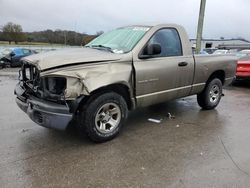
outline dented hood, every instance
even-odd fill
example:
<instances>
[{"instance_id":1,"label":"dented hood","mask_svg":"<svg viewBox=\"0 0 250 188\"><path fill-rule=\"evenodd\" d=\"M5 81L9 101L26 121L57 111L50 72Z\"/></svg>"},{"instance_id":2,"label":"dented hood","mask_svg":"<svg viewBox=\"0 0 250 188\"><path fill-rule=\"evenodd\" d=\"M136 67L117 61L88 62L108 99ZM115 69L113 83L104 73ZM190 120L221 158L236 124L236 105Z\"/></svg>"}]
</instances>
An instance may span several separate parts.
<instances>
[{"instance_id":1,"label":"dented hood","mask_svg":"<svg viewBox=\"0 0 250 188\"><path fill-rule=\"evenodd\" d=\"M82 47L84 48L70 48L53 51L33 55L23 58L23 60L33 64L43 71L44 70L50 70L62 67L80 64L89 63L100 62L111 61L115 61L121 59L122 55L123 54L117 54L102 50L88 48Z\"/></svg>"}]
</instances>

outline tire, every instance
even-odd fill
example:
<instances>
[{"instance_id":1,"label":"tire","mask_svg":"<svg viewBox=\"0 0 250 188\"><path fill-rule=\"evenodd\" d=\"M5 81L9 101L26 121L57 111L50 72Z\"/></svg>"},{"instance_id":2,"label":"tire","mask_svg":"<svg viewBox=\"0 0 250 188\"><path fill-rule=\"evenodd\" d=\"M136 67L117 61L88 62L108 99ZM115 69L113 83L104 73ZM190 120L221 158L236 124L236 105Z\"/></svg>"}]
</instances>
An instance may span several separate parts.
<instances>
[{"instance_id":1,"label":"tire","mask_svg":"<svg viewBox=\"0 0 250 188\"><path fill-rule=\"evenodd\" d=\"M80 130L86 133L91 140L95 142L104 142L112 139L117 136L121 128L127 117L128 111L127 105L123 97L118 94L114 92L104 93L99 95L90 97L90 98L86 104L81 107L80 112L80 117L79 122Z\"/></svg>"},{"instance_id":2,"label":"tire","mask_svg":"<svg viewBox=\"0 0 250 188\"><path fill-rule=\"evenodd\" d=\"M11 62L10 63L10 68L15 68L16 67L15 63Z\"/></svg>"},{"instance_id":3,"label":"tire","mask_svg":"<svg viewBox=\"0 0 250 188\"><path fill-rule=\"evenodd\" d=\"M11 62L10 65L11 68L15 68L21 66L16 62Z\"/></svg>"},{"instance_id":4,"label":"tire","mask_svg":"<svg viewBox=\"0 0 250 188\"><path fill-rule=\"evenodd\" d=\"M222 94L222 83L220 79L216 78L215 78L211 80L210 81L206 86L202 93L198 94L197 97L197 101L200 107L205 110L209 110L213 109L219 104Z\"/></svg>"},{"instance_id":5,"label":"tire","mask_svg":"<svg viewBox=\"0 0 250 188\"><path fill-rule=\"evenodd\" d=\"M1 62L0 69L6 68L6 65L4 61L2 64Z\"/></svg>"},{"instance_id":6,"label":"tire","mask_svg":"<svg viewBox=\"0 0 250 188\"><path fill-rule=\"evenodd\" d=\"M15 60L10 62L10 67L12 68L21 67L22 66L22 62L21 64L20 60Z\"/></svg>"}]
</instances>

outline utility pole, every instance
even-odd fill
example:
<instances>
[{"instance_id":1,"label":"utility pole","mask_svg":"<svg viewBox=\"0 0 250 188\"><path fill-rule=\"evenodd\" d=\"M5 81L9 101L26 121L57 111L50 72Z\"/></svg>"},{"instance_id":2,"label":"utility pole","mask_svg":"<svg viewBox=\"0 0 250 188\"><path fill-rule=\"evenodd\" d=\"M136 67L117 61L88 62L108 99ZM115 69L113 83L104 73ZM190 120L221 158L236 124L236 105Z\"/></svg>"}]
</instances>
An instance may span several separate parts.
<instances>
[{"instance_id":1,"label":"utility pole","mask_svg":"<svg viewBox=\"0 0 250 188\"><path fill-rule=\"evenodd\" d=\"M64 32L64 44L66 47L67 43L67 40L66 29Z\"/></svg>"},{"instance_id":2,"label":"utility pole","mask_svg":"<svg viewBox=\"0 0 250 188\"><path fill-rule=\"evenodd\" d=\"M204 16L205 10L206 0L199 0L201 1L200 5L200 9L198 23L197 31L196 46L196 54L200 53L201 49L201 45L202 35L203 30Z\"/></svg>"}]
</instances>

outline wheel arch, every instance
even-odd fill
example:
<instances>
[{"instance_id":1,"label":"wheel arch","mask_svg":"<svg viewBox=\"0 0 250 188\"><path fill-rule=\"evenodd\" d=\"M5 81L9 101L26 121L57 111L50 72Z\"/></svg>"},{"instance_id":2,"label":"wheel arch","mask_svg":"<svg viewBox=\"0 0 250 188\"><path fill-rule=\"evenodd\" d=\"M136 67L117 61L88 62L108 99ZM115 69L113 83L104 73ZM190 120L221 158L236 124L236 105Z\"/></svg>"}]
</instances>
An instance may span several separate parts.
<instances>
[{"instance_id":1,"label":"wheel arch","mask_svg":"<svg viewBox=\"0 0 250 188\"><path fill-rule=\"evenodd\" d=\"M223 70L218 70L214 72L209 76L209 77L206 83L207 84L212 80L215 78L217 78L221 80L223 86L225 82L225 71Z\"/></svg>"},{"instance_id":2,"label":"wheel arch","mask_svg":"<svg viewBox=\"0 0 250 188\"><path fill-rule=\"evenodd\" d=\"M75 114L81 106L90 102L91 102L91 98L93 101L93 99L102 94L110 92L114 92L122 96L124 99L126 103L129 110L131 110L135 108L135 100L133 100L133 95L131 89L126 85L122 83L115 83L105 86L101 87L95 90L91 91L89 95L87 96L82 95L77 98L72 104L71 102L70 109L71 109L70 111Z\"/></svg>"},{"instance_id":3,"label":"wheel arch","mask_svg":"<svg viewBox=\"0 0 250 188\"><path fill-rule=\"evenodd\" d=\"M123 83L114 83L109 85L101 87L95 90L90 93L90 97L92 95L98 95L109 92L114 92L122 96L126 102L127 105L129 110L134 109L135 107L135 103L133 99L133 96L131 88L127 85Z\"/></svg>"}]
</instances>

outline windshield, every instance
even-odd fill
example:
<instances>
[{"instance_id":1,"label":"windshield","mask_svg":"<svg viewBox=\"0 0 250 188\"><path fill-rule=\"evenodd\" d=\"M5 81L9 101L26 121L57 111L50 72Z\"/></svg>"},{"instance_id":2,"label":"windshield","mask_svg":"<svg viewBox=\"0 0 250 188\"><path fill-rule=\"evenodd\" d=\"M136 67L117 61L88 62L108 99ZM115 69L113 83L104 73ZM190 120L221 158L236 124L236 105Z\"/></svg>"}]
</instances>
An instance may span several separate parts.
<instances>
[{"instance_id":1,"label":"windshield","mask_svg":"<svg viewBox=\"0 0 250 188\"><path fill-rule=\"evenodd\" d=\"M100 49L106 49L114 53L126 53L132 50L133 48L137 43L150 28L148 27L127 27L123 28L120 28L103 34L92 41L86 45L84 47L88 47Z\"/></svg>"}]
</instances>

